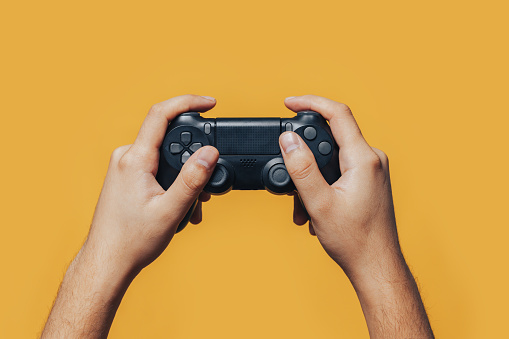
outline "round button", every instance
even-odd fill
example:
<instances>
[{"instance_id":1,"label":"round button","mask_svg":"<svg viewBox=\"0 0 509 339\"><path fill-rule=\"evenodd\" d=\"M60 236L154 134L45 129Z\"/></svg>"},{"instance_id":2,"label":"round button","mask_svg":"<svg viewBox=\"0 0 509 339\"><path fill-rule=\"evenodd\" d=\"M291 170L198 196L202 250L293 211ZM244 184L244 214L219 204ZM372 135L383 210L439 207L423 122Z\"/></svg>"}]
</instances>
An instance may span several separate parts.
<instances>
[{"instance_id":1,"label":"round button","mask_svg":"<svg viewBox=\"0 0 509 339\"><path fill-rule=\"evenodd\" d=\"M269 180L270 184L271 184L278 187L283 187L289 184L291 180L291 179L284 164L277 164L273 166L272 166L269 171Z\"/></svg>"},{"instance_id":2,"label":"round button","mask_svg":"<svg viewBox=\"0 0 509 339\"><path fill-rule=\"evenodd\" d=\"M310 126L310 127L305 128L303 134L305 138L309 140L313 140L316 137L317 133L315 128Z\"/></svg>"},{"instance_id":3,"label":"round button","mask_svg":"<svg viewBox=\"0 0 509 339\"><path fill-rule=\"evenodd\" d=\"M227 182L228 178L229 175L227 170L224 166L220 164L216 164L216 166L212 175L208 183L211 187L215 187L218 188L222 186Z\"/></svg>"},{"instance_id":4,"label":"round button","mask_svg":"<svg viewBox=\"0 0 509 339\"><path fill-rule=\"evenodd\" d=\"M327 155L331 152L332 148L331 144L326 141L322 141L318 146L318 151L323 155Z\"/></svg>"}]
</instances>

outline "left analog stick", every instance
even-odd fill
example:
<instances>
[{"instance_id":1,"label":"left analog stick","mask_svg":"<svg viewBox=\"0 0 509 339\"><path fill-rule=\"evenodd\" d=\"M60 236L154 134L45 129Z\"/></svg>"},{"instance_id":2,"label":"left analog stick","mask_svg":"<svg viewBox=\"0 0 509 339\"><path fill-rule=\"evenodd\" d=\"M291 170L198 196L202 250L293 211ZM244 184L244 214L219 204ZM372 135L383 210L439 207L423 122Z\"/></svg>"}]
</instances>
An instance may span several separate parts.
<instances>
[{"instance_id":1,"label":"left analog stick","mask_svg":"<svg viewBox=\"0 0 509 339\"><path fill-rule=\"evenodd\" d=\"M204 189L207 192L215 194L223 194L227 192L232 189L234 178L234 170L232 166L225 160L220 158L217 163L213 172L207 184Z\"/></svg>"},{"instance_id":2,"label":"left analog stick","mask_svg":"<svg viewBox=\"0 0 509 339\"><path fill-rule=\"evenodd\" d=\"M211 177L208 184L212 187L216 188L220 188L222 186L227 182L228 176L229 175L227 170L223 165L219 164L217 164Z\"/></svg>"}]
</instances>

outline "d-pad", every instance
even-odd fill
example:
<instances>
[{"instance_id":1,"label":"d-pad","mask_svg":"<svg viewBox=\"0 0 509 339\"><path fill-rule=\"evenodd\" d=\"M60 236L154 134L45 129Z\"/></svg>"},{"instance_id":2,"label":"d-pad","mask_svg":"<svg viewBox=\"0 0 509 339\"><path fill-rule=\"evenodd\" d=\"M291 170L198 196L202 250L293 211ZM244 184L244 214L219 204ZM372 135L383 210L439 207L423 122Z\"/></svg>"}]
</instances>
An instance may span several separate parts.
<instances>
[{"instance_id":1,"label":"d-pad","mask_svg":"<svg viewBox=\"0 0 509 339\"><path fill-rule=\"evenodd\" d=\"M176 155L180 154L180 161L183 165L190 157L196 151L203 146L202 143L198 142L191 143L192 141L192 132L181 132L180 137L180 142L174 142L169 145L169 150L172 155Z\"/></svg>"}]
</instances>

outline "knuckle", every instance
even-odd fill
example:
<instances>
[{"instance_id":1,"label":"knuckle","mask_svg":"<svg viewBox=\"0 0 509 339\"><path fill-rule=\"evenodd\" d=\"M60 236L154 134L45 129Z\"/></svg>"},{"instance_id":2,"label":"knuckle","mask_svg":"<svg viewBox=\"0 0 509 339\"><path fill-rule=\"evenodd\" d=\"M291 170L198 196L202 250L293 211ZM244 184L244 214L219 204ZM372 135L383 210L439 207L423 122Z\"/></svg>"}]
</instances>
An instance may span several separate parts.
<instances>
[{"instance_id":1,"label":"knuckle","mask_svg":"<svg viewBox=\"0 0 509 339\"><path fill-rule=\"evenodd\" d=\"M126 146L121 146L114 149L111 155L110 160L111 163L118 163L119 161L126 152L130 145L124 145Z\"/></svg>"},{"instance_id":2,"label":"knuckle","mask_svg":"<svg viewBox=\"0 0 509 339\"><path fill-rule=\"evenodd\" d=\"M190 104L197 95L189 94L178 96L170 99L166 101L154 104L150 109L148 115L151 116L158 116L165 115L165 112L170 111L187 112L190 108Z\"/></svg>"},{"instance_id":3,"label":"knuckle","mask_svg":"<svg viewBox=\"0 0 509 339\"><path fill-rule=\"evenodd\" d=\"M157 103L153 105L152 105L150 109L148 114L151 115L159 115L163 111L163 107L162 103Z\"/></svg>"},{"instance_id":4,"label":"knuckle","mask_svg":"<svg viewBox=\"0 0 509 339\"><path fill-rule=\"evenodd\" d=\"M379 156L374 152L373 152L368 156L366 156L366 159L365 159L367 167L372 170L375 171L382 171L383 169L383 165L381 160Z\"/></svg>"},{"instance_id":5,"label":"knuckle","mask_svg":"<svg viewBox=\"0 0 509 339\"><path fill-rule=\"evenodd\" d=\"M118 161L118 167L121 169L129 168L133 166L136 160L134 156L129 152L127 152L123 154Z\"/></svg>"},{"instance_id":6,"label":"knuckle","mask_svg":"<svg viewBox=\"0 0 509 339\"><path fill-rule=\"evenodd\" d=\"M293 168L287 168L288 172L293 179L296 180L304 180L310 176L314 171L314 162L307 158L300 161L299 160L299 165Z\"/></svg>"},{"instance_id":7,"label":"knuckle","mask_svg":"<svg viewBox=\"0 0 509 339\"><path fill-rule=\"evenodd\" d=\"M322 216L326 215L331 211L333 207L333 203L332 199L324 198L317 202L317 203L314 209L316 211L317 215Z\"/></svg>"},{"instance_id":8,"label":"knuckle","mask_svg":"<svg viewBox=\"0 0 509 339\"><path fill-rule=\"evenodd\" d=\"M327 217L334 208L334 198L330 195L325 192L324 191L322 195L317 196L311 201L307 203L306 208L307 206L307 211L311 217L311 218L315 219L320 218Z\"/></svg>"},{"instance_id":9,"label":"knuckle","mask_svg":"<svg viewBox=\"0 0 509 339\"><path fill-rule=\"evenodd\" d=\"M335 102L335 106L333 110L334 112L334 116L340 116L338 115L344 116L345 114L351 116L353 116L353 114L349 106L343 103L337 102Z\"/></svg>"},{"instance_id":10,"label":"knuckle","mask_svg":"<svg viewBox=\"0 0 509 339\"><path fill-rule=\"evenodd\" d=\"M314 95L310 94L304 94L306 95L302 95L301 98L302 99L307 101L311 101L311 102L317 99L318 99L318 97Z\"/></svg>"},{"instance_id":11,"label":"knuckle","mask_svg":"<svg viewBox=\"0 0 509 339\"><path fill-rule=\"evenodd\" d=\"M374 147L372 147L373 150L379 158L383 166L386 167L388 166L389 160L387 154L383 151Z\"/></svg>"},{"instance_id":12,"label":"knuckle","mask_svg":"<svg viewBox=\"0 0 509 339\"><path fill-rule=\"evenodd\" d=\"M190 94L185 94L180 97L177 103L177 110L181 112L186 112L190 110L192 100L195 99L196 95Z\"/></svg>"},{"instance_id":13,"label":"knuckle","mask_svg":"<svg viewBox=\"0 0 509 339\"><path fill-rule=\"evenodd\" d=\"M182 182L185 188L185 193L189 195L194 195L202 190L203 182L201 173L197 166L191 166L193 167L188 169L181 172L182 176Z\"/></svg>"},{"instance_id":14,"label":"knuckle","mask_svg":"<svg viewBox=\"0 0 509 339\"><path fill-rule=\"evenodd\" d=\"M342 122L342 120L346 118L348 119L353 118L353 114L352 111L349 106L343 103L337 102L333 102L330 107L330 110L332 114L331 117L330 121L333 121L331 120Z\"/></svg>"},{"instance_id":15,"label":"knuckle","mask_svg":"<svg viewBox=\"0 0 509 339\"><path fill-rule=\"evenodd\" d=\"M121 147L117 147L119 148L114 149L112 153L111 154L110 158L110 162L116 162L121 158L122 154L121 155L122 150Z\"/></svg>"},{"instance_id":16,"label":"knuckle","mask_svg":"<svg viewBox=\"0 0 509 339\"><path fill-rule=\"evenodd\" d=\"M186 94L179 96L172 99L172 107L177 111L181 112L185 112L189 111L192 100L196 97L196 95L190 94Z\"/></svg>"},{"instance_id":17,"label":"knuckle","mask_svg":"<svg viewBox=\"0 0 509 339\"><path fill-rule=\"evenodd\" d=\"M389 161L388 157L386 153L382 151L381 150L379 154L378 154L381 161L384 166L388 165Z\"/></svg>"},{"instance_id":18,"label":"knuckle","mask_svg":"<svg viewBox=\"0 0 509 339\"><path fill-rule=\"evenodd\" d=\"M197 97L198 97L197 95L193 94L192 94L188 93L190 94L185 94L180 97L185 101L189 101L196 98Z\"/></svg>"}]
</instances>

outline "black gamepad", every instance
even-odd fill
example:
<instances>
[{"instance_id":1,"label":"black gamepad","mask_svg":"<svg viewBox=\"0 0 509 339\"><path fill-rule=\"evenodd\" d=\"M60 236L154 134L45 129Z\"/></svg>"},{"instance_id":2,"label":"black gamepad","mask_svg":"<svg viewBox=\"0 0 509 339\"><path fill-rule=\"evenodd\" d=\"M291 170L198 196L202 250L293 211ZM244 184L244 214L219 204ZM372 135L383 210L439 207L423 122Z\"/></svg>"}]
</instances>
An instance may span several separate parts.
<instances>
[{"instance_id":1,"label":"black gamepad","mask_svg":"<svg viewBox=\"0 0 509 339\"><path fill-rule=\"evenodd\" d=\"M294 191L295 187L286 169L279 146L279 135L286 131L294 131L304 140L313 153L322 174L330 185L340 177L338 157L338 147L334 140L328 123L319 113L312 111L302 111L292 118L202 118L198 112L189 112L181 114L170 123L160 150L159 170L155 178L166 191L174 181L187 159L202 146L211 145L218 149L220 156L214 171L204 190L213 194L223 194L231 190L260 190L265 189L274 194L286 194ZM196 200L177 229L177 233L186 226L196 206Z\"/></svg>"}]
</instances>

